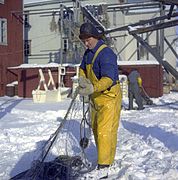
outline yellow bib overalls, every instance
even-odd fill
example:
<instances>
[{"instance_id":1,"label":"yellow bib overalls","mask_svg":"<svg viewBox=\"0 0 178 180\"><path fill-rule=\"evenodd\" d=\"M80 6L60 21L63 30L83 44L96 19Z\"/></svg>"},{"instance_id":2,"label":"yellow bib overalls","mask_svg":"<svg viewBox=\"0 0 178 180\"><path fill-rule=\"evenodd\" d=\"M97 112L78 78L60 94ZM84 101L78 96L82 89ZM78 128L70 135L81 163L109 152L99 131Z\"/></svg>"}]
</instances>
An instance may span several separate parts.
<instances>
[{"instance_id":1,"label":"yellow bib overalls","mask_svg":"<svg viewBox=\"0 0 178 180\"><path fill-rule=\"evenodd\" d=\"M117 132L119 124L120 115L121 107L121 99L122 101L120 86L118 82L117 84L113 86L108 90L107 90L100 92L94 92L91 96L91 111L92 127L94 135L98 153L98 164L105 165L109 165L113 163L115 155L116 150L117 138ZM95 86L99 80L97 78L94 73L92 68L95 60L99 53L101 51L106 47L108 46L105 45L101 45L96 52L92 60L92 63L86 66L86 78L90 79L91 83Z\"/></svg>"}]
</instances>

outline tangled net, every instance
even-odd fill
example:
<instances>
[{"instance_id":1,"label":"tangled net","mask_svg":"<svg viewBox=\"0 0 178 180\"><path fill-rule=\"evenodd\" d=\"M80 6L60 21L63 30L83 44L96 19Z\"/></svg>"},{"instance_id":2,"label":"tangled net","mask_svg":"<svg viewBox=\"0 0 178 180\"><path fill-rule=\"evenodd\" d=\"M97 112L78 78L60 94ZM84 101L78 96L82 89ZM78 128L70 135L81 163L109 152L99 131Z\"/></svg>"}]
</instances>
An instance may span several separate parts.
<instances>
[{"instance_id":1,"label":"tangled net","mask_svg":"<svg viewBox=\"0 0 178 180\"><path fill-rule=\"evenodd\" d=\"M52 180L73 180L78 179L80 175L90 171L93 169L88 161L84 149L87 147L86 140L83 146L81 144L83 140L87 139L86 137L91 135L89 118L88 116L89 108L89 104L82 102L76 91L65 116L60 122L60 124L56 131L52 134L48 140L42 148L40 156L32 162L31 168L15 176L11 180ZM78 154L71 152L74 144L78 149ZM52 153L58 154L55 159L49 160ZM73 136L72 130L76 129L78 128L77 132ZM75 141L72 144L71 141ZM63 154L61 155L61 151Z\"/></svg>"}]
</instances>

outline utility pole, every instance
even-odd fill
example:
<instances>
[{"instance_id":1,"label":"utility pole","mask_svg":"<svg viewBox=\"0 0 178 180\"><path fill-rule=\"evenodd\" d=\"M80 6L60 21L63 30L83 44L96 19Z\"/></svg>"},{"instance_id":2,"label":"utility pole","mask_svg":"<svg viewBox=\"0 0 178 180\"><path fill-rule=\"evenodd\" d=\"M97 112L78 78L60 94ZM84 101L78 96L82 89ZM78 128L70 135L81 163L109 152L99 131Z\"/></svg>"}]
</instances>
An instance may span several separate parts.
<instances>
[{"instance_id":1,"label":"utility pole","mask_svg":"<svg viewBox=\"0 0 178 180\"><path fill-rule=\"evenodd\" d=\"M58 68L58 85L59 95L61 92L62 83L61 70L63 62L63 6L64 5L60 4L60 23L59 21L60 25L60 64Z\"/></svg>"},{"instance_id":2,"label":"utility pole","mask_svg":"<svg viewBox=\"0 0 178 180\"><path fill-rule=\"evenodd\" d=\"M60 64L62 67L63 61L63 6L61 3L60 8L60 42L61 40L60 44L61 48L60 46Z\"/></svg>"},{"instance_id":3,"label":"utility pole","mask_svg":"<svg viewBox=\"0 0 178 180\"><path fill-rule=\"evenodd\" d=\"M161 29L160 30L160 45L159 43L160 47L159 46L160 54L160 55L163 59L164 57L164 28L163 28ZM165 15L165 7L161 2L160 7L160 15L163 16ZM162 23L165 21L163 20L159 21Z\"/></svg>"}]
</instances>

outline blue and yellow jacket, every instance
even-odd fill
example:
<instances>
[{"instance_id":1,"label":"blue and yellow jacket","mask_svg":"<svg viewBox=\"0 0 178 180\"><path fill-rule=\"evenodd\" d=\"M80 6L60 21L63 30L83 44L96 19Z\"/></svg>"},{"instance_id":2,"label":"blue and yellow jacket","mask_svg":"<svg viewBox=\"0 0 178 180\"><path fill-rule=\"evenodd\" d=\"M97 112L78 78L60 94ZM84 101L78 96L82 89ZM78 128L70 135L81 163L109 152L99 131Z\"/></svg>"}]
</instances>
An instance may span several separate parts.
<instances>
[{"instance_id":1,"label":"blue and yellow jacket","mask_svg":"<svg viewBox=\"0 0 178 180\"><path fill-rule=\"evenodd\" d=\"M95 75L99 82L94 87L95 91L99 92L104 90L114 85L118 82L118 74L117 57L115 53L108 47L106 47L100 51L95 60L92 66L92 69ZM105 43L101 40L100 39L94 49L90 50L91 49L87 49L84 54L83 59L80 66L80 76L85 76L83 77L90 78L86 75L87 70L87 66L92 64L92 61L95 54L99 47Z\"/></svg>"}]
</instances>

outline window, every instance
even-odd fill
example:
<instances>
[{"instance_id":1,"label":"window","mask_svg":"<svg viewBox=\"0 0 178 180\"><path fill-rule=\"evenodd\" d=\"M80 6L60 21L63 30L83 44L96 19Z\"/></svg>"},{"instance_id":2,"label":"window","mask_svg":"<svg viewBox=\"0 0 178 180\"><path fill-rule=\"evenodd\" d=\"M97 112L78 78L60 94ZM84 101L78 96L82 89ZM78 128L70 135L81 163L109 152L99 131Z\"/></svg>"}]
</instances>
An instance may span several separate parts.
<instances>
[{"instance_id":1,"label":"window","mask_svg":"<svg viewBox=\"0 0 178 180\"><path fill-rule=\"evenodd\" d=\"M25 27L29 28L30 27L29 20L29 12L26 12L24 18Z\"/></svg>"},{"instance_id":2,"label":"window","mask_svg":"<svg viewBox=\"0 0 178 180\"><path fill-rule=\"evenodd\" d=\"M24 55L27 56L31 55L31 40L25 40L24 43Z\"/></svg>"},{"instance_id":3,"label":"window","mask_svg":"<svg viewBox=\"0 0 178 180\"><path fill-rule=\"evenodd\" d=\"M0 18L0 45L7 45L7 20L5 19Z\"/></svg>"},{"instance_id":4,"label":"window","mask_svg":"<svg viewBox=\"0 0 178 180\"><path fill-rule=\"evenodd\" d=\"M0 4L4 4L4 0L0 0Z\"/></svg>"},{"instance_id":5,"label":"window","mask_svg":"<svg viewBox=\"0 0 178 180\"><path fill-rule=\"evenodd\" d=\"M64 39L63 42L63 49L65 53L68 49L68 39Z\"/></svg>"}]
</instances>

